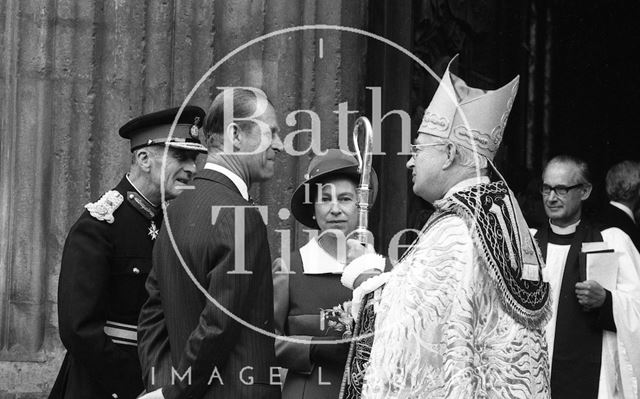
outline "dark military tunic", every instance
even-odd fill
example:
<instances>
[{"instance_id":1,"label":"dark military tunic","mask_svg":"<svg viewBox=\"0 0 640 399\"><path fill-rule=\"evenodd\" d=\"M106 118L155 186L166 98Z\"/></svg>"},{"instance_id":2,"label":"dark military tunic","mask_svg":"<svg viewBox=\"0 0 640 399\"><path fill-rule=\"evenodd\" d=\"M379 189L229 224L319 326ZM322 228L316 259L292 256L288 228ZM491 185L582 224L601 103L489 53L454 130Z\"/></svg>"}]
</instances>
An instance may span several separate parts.
<instances>
[{"instance_id":1,"label":"dark military tunic","mask_svg":"<svg viewBox=\"0 0 640 399\"><path fill-rule=\"evenodd\" d=\"M71 229L66 240L63 252L59 282L58 305L60 335L67 352L50 397L82 399L118 398L123 399L136 398L143 390L141 372L137 352L137 321L140 308L148 297L144 285L151 266L151 257L154 240L162 220L161 212L144 199L124 176L115 189L123 198L122 203L114 210L103 217L92 215L89 211L85 211Z\"/></svg>"}]
</instances>

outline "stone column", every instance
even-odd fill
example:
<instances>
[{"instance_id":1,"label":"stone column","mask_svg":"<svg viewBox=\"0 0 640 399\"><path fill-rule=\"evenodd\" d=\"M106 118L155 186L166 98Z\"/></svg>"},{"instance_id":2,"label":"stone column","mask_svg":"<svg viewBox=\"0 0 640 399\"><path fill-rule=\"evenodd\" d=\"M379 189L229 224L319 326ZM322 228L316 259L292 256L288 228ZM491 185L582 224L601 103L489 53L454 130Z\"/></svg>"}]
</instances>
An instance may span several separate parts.
<instances>
[{"instance_id":1,"label":"stone column","mask_svg":"<svg viewBox=\"0 0 640 399\"><path fill-rule=\"evenodd\" d=\"M263 34L283 28L306 24L333 24L364 28L367 3L344 0L252 0L172 0L145 2L130 0L81 1L67 0L6 0L0 4L0 91L0 372L0 397L45 397L55 377L64 351L57 333L57 284L62 247L68 230L83 210L84 205L115 185L131 160L127 145L118 135L116 129L132 117L166 107L179 105L207 69L233 49ZM309 127L309 118L299 113L296 126L287 126L286 115L297 109L313 109L322 121L321 148L338 145L336 105L347 100L352 108L362 110L365 40L351 33L311 30L277 36L247 48L222 66L196 92L190 103L207 108L220 86L258 86L267 92L278 110L283 137L291 131ZM258 201L269 206L269 229L273 257L280 255L279 229L294 228L292 237L303 238L292 218L282 221L277 216L305 172L310 156L289 157L284 154L278 159L276 178L254 189ZM297 148L309 147L308 137L301 133L294 142Z\"/></svg>"}]
</instances>

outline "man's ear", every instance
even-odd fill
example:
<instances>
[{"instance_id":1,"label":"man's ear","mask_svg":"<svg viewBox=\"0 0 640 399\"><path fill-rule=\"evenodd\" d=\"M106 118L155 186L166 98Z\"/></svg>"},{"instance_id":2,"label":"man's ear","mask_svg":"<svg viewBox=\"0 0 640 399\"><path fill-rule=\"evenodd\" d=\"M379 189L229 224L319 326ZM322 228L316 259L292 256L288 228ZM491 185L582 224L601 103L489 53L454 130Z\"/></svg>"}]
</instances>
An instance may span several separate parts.
<instances>
[{"instance_id":1,"label":"man's ear","mask_svg":"<svg viewBox=\"0 0 640 399\"><path fill-rule=\"evenodd\" d=\"M153 159L153 153L147 148L143 148L136 151L136 161L140 168L146 172L150 172Z\"/></svg>"},{"instance_id":2,"label":"man's ear","mask_svg":"<svg viewBox=\"0 0 640 399\"><path fill-rule=\"evenodd\" d=\"M442 170L445 170L449 168L453 165L455 158L456 152L456 148L455 144L451 143L447 143L444 147L445 147L445 153L447 156L442 166Z\"/></svg>"},{"instance_id":3,"label":"man's ear","mask_svg":"<svg viewBox=\"0 0 640 399\"><path fill-rule=\"evenodd\" d=\"M224 152L228 154L234 153L238 151L241 147L242 138L242 131L238 124L234 123L230 123L227 127L224 134Z\"/></svg>"},{"instance_id":4,"label":"man's ear","mask_svg":"<svg viewBox=\"0 0 640 399\"><path fill-rule=\"evenodd\" d=\"M581 189L582 190L581 199L583 201L587 200L589 198L592 191L593 186L589 183L585 183Z\"/></svg>"}]
</instances>

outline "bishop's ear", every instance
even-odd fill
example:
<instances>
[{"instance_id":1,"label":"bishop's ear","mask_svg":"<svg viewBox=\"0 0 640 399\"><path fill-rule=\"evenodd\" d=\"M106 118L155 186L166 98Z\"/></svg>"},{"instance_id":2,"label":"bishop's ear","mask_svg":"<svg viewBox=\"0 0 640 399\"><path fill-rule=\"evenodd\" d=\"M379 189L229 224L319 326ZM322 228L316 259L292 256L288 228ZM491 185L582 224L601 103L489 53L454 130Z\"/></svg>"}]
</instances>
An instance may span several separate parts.
<instances>
[{"instance_id":1,"label":"bishop's ear","mask_svg":"<svg viewBox=\"0 0 640 399\"><path fill-rule=\"evenodd\" d=\"M457 149L455 144L450 142L442 146L446 155L446 158L442 166L442 170L445 170L452 166L454 163L455 158Z\"/></svg>"}]
</instances>

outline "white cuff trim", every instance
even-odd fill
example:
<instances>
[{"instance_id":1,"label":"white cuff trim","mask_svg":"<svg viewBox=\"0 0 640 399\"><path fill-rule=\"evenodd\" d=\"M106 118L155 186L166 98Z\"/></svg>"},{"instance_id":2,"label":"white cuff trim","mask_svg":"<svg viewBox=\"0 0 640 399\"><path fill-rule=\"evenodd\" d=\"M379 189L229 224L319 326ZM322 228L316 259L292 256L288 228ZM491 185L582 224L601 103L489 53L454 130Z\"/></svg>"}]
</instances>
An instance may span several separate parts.
<instances>
[{"instance_id":1,"label":"white cuff trim","mask_svg":"<svg viewBox=\"0 0 640 399\"><path fill-rule=\"evenodd\" d=\"M389 280L391 276L388 272L370 278L365 281L357 288L353 292L352 305L351 310L352 316L357 323L358 316L364 296L376 290L386 284Z\"/></svg>"},{"instance_id":2,"label":"white cuff trim","mask_svg":"<svg viewBox=\"0 0 640 399\"><path fill-rule=\"evenodd\" d=\"M385 258L379 254L369 253L355 259L346 266L341 277L341 281L342 285L350 289L353 289L353 285L356 279L365 271L372 269L376 269L381 272L384 271L385 265Z\"/></svg>"}]
</instances>

